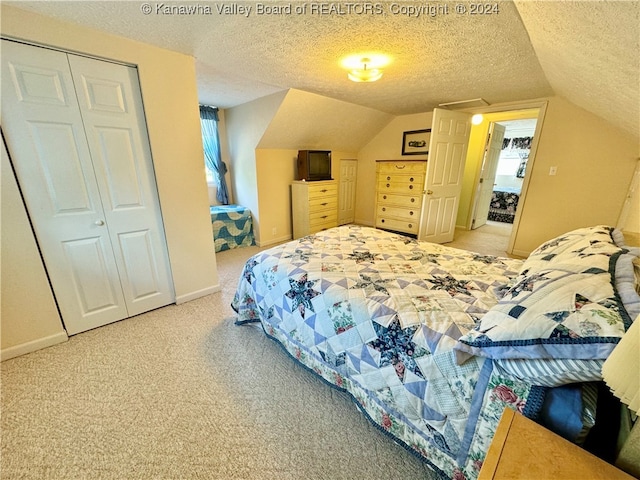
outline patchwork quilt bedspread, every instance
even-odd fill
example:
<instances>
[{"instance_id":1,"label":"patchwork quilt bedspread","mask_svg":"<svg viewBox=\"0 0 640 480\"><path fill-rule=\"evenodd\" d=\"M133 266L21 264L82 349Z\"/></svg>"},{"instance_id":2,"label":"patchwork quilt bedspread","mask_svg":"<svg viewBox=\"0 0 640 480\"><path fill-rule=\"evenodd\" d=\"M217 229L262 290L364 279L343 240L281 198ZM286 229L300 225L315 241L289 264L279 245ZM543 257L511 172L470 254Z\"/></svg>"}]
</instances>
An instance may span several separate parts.
<instances>
[{"instance_id":1,"label":"patchwork quilt bedspread","mask_svg":"<svg viewBox=\"0 0 640 480\"><path fill-rule=\"evenodd\" d=\"M332 229L263 251L246 262L232 305L238 315L237 323L260 322L268 336L280 343L291 356L332 385L351 394L360 409L372 422L402 445L426 460L443 478L472 479L477 477L502 412L506 406L533 417L541 406L543 389L518 380L497 367L491 359L476 355L458 366L453 348L461 336L473 329L487 311L498 303L498 299L522 267L522 261L482 255L416 240L376 229L351 225Z\"/></svg>"}]
</instances>

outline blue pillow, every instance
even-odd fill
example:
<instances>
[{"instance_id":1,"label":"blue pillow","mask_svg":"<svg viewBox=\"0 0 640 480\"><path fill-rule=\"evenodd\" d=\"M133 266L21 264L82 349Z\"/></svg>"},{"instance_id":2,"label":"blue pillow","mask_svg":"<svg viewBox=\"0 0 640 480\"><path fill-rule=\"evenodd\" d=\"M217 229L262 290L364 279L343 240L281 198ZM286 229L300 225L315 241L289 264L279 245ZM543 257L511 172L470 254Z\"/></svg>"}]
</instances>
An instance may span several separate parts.
<instances>
[{"instance_id":1,"label":"blue pillow","mask_svg":"<svg viewBox=\"0 0 640 480\"><path fill-rule=\"evenodd\" d=\"M546 392L544 401L540 412L538 421L548 429L568 440L579 445L583 444L588 432L595 423L595 414L597 407L597 388L591 383L577 385L569 385L550 389Z\"/></svg>"}]
</instances>

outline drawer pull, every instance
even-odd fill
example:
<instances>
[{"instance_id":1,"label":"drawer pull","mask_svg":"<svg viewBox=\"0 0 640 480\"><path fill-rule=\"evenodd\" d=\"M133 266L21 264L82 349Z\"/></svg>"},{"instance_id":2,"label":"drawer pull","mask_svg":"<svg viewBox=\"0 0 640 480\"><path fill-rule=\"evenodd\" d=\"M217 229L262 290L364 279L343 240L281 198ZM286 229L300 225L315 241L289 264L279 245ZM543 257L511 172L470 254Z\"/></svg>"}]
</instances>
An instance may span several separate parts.
<instances>
[{"instance_id":1,"label":"drawer pull","mask_svg":"<svg viewBox=\"0 0 640 480\"><path fill-rule=\"evenodd\" d=\"M324 193L328 191L327 189L322 189L321 192Z\"/></svg>"},{"instance_id":2,"label":"drawer pull","mask_svg":"<svg viewBox=\"0 0 640 480\"><path fill-rule=\"evenodd\" d=\"M388 189L390 186L390 184L387 183L386 186Z\"/></svg>"},{"instance_id":3,"label":"drawer pull","mask_svg":"<svg viewBox=\"0 0 640 480\"><path fill-rule=\"evenodd\" d=\"M386 201L387 197L386 195L385 195L383 195L383 199L385 199Z\"/></svg>"},{"instance_id":4,"label":"drawer pull","mask_svg":"<svg viewBox=\"0 0 640 480\"><path fill-rule=\"evenodd\" d=\"M412 186L411 184L409 187L410 190L414 188L413 184Z\"/></svg>"},{"instance_id":5,"label":"drawer pull","mask_svg":"<svg viewBox=\"0 0 640 480\"><path fill-rule=\"evenodd\" d=\"M325 202L320 204L323 206L329 205L327 204L329 203Z\"/></svg>"},{"instance_id":6,"label":"drawer pull","mask_svg":"<svg viewBox=\"0 0 640 480\"><path fill-rule=\"evenodd\" d=\"M414 212L412 211L409 212L410 215L414 215Z\"/></svg>"},{"instance_id":7,"label":"drawer pull","mask_svg":"<svg viewBox=\"0 0 640 480\"><path fill-rule=\"evenodd\" d=\"M387 176L387 181L388 181L392 178L390 176Z\"/></svg>"},{"instance_id":8,"label":"drawer pull","mask_svg":"<svg viewBox=\"0 0 640 480\"><path fill-rule=\"evenodd\" d=\"M408 228L412 228L414 226L412 224L408 224Z\"/></svg>"},{"instance_id":9,"label":"drawer pull","mask_svg":"<svg viewBox=\"0 0 640 480\"><path fill-rule=\"evenodd\" d=\"M414 181L414 177L410 177L410 181L413 182Z\"/></svg>"},{"instance_id":10,"label":"drawer pull","mask_svg":"<svg viewBox=\"0 0 640 480\"><path fill-rule=\"evenodd\" d=\"M383 219L381 219L381 223L384 223L386 221Z\"/></svg>"},{"instance_id":11,"label":"drawer pull","mask_svg":"<svg viewBox=\"0 0 640 480\"><path fill-rule=\"evenodd\" d=\"M415 202L415 198L411 198L410 200L413 204Z\"/></svg>"},{"instance_id":12,"label":"drawer pull","mask_svg":"<svg viewBox=\"0 0 640 480\"><path fill-rule=\"evenodd\" d=\"M403 169L407 166L405 165L397 165L396 163L395 167L398 169Z\"/></svg>"},{"instance_id":13,"label":"drawer pull","mask_svg":"<svg viewBox=\"0 0 640 480\"><path fill-rule=\"evenodd\" d=\"M328 215L324 215L324 216L319 217L323 219L329 218L328 217Z\"/></svg>"},{"instance_id":14,"label":"drawer pull","mask_svg":"<svg viewBox=\"0 0 640 480\"><path fill-rule=\"evenodd\" d=\"M386 211L386 207L383 207L382 210L383 212Z\"/></svg>"}]
</instances>

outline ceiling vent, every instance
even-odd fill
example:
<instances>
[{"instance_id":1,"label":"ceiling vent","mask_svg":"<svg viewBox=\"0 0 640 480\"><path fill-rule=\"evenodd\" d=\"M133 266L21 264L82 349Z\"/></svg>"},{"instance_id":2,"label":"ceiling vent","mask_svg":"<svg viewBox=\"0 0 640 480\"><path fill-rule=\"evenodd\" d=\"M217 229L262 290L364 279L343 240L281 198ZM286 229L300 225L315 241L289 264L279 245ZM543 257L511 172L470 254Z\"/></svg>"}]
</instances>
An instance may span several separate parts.
<instances>
[{"instance_id":1,"label":"ceiling vent","mask_svg":"<svg viewBox=\"0 0 640 480\"><path fill-rule=\"evenodd\" d=\"M439 104L439 107L450 109L459 109L472 108L484 106L488 106L490 104L482 98L477 98L475 99L465 100L452 102L442 103Z\"/></svg>"}]
</instances>

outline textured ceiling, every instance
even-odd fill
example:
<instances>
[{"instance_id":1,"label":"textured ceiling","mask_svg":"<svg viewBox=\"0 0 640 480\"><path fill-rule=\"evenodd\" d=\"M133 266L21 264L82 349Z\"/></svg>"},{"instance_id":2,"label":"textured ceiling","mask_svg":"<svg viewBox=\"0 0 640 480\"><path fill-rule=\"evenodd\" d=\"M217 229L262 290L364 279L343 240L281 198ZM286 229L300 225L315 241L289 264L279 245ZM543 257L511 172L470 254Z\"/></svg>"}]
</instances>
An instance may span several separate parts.
<instances>
[{"instance_id":1,"label":"textured ceiling","mask_svg":"<svg viewBox=\"0 0 640 480\"><path fill-rule=\"evenodd\" d=\"M523 1L516 4L546 77L555 93L636 135L640 134L640 1L628 1L600 2L595 1L571 2L539 2ZM544 23L538 20L544 18Z\"/></svg>"},{"instance_id":2,"label":"textured ceiling","mask_svg":"<svg viewBox=\"0 0 640 480\"><path fill-rule=\"evenodd\" d=\"M454 5L472 6L465 2L396 2L367 3L380 6L381 14L345 13L348 5L366 5L362 2L321 4L335 7L334 13L312 13L313 2L265 1L261 4L277 7L292 6L293 13L258 15L258 2L150 2L151 14L141 12L143 2L119 1L7 2L3 3L195 56L200 101L226 109L289 88L314 93L395 115L429 111L440 103L483 97L490 104L543 97L558 94L636 135L639 128L640 90L638 2L612 1L554 2L548 1L498 2L499 12L484 15L456 14ZM350 83L339 61L346 55L374 51L389 55L392 60L380 81L370 84ZM201 10L199 15L169 15L162 12L162 6L210 7L211 15ZM393 5L401 7L432 6L441 9L434 15L411 16L395 12ZM218 13L221 6L251 8L249 15ZM295 8L307 8L304 14L295 14Z\"/></svg>"}]
</instances>

